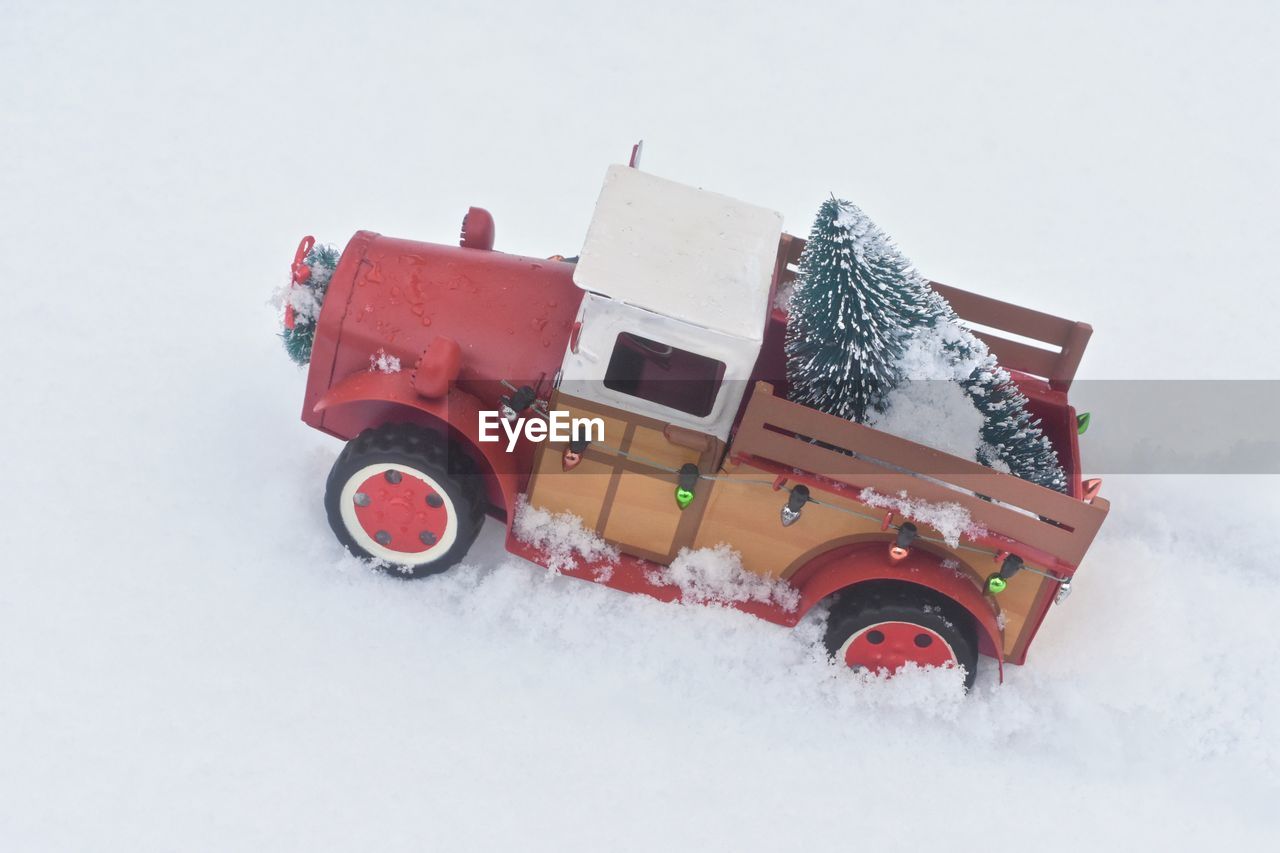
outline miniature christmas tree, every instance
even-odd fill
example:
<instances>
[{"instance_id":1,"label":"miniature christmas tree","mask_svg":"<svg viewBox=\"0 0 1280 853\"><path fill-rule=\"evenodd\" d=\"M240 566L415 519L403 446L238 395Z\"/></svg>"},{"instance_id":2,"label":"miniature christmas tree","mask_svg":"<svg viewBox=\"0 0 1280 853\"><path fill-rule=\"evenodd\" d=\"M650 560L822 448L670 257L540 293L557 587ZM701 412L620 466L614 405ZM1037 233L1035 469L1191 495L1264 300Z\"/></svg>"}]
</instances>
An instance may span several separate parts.
<instances>
[{"instance_id":1,"label":"miniature christmas tree","mask_svg":"<svg viewBox=\"0 0 1280 853\"><path fill-rule=\"evenodd\" d=\"M978 461L987 466L999 469L1005 467L1016 476L1045 487L1064 493L1068 491L1068 482L1055 450L1027 409L1027 398L1019 390L1008 373L989 354L963 385L984 417L981 435L983 442L978 449Z\"/></svg>"},{"instance_id":2,"label":"miniature christmas tree","mask_svg":"<svg viewBox=\"0 0 1280 853\"><path fill-rule=\"evenodd\" d=\"M1063 492L1068 490L1067 480L1056 452L1027 408L1028 401L1006 370L999 365L984 343L963 326L952 308L943 299L944 313L931 329L916 330L912 340L918 340L923 336L937 336L942 363L937 370L942 374L928 377L934 379L950 377L959 384L981 416L980 440L974 456L975 461L1048 488Z\"/></svg>"},{"instance_id":3,"label":"miniature christmas tree","mask_svg":"<svg viewBox=\"0 0 1280 853\"><path fill-rule=\"evenodd\" d=\"M1058 491L1067 491L1067 480L1052 446L1026 408L1027 399L981 341L962 325L956 313L857 206L833 198L822 205L799 263L797 278L789 303L785 349L792 400L830 414L886 428L894 419L882 417L891 393L911 382L953 381L962 388L982 418L970 459ZM933 389L929 393L895 396L901 399L955 401ZM934 415L946 420L953 409Z\"/></svg>"},{"instance_id":4,"label":"miniature christmas tree","mask_svg":"<svg viewBox=\"0 0 1280 853\"><path fill-rule=\"evenodd\" d=\"M852 421L864 421L869 411L882 406L884 395L899 382L898 362L907 330L929 323L939 313L941 302L888 239L854 204L833 198L822 204L798 265L799 270L790 302L785 348L791 400Z\"/></svg>"}]
</instances>

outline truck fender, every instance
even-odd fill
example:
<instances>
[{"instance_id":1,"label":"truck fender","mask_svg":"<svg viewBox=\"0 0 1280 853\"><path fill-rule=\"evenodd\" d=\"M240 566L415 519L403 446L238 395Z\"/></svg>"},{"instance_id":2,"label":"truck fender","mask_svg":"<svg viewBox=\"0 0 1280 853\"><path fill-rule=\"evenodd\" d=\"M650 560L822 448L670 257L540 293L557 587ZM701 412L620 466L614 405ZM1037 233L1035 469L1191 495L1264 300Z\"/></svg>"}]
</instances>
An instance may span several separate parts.
<instances>
[{"instance_id":1,"label":"truck fender","mask_svg":"<svg viewBox=\"0 0 1280 853\"><path fill-rule=\"evenodd\" d=\"M489 479L485 489L490 502L502 509L510 520L515 507L520 484L520 453L506 453L503 442L479 441L479 412L485 408L475 396L453 386L442 396L424 397L414 388L413 374L408 371L386 373L377 371L359 371L333 385L315 404L314 409L317 413L341 407L362 404L392 404L414 410L445 427L452 435L470 448ZM365 428L377 426L387 418L366 424Z\"/></svg>"},{"instance_id":2,"label":"truck fender","mask_svg":"<svg viewBox=\"0 0 1280 853\"><path fill-rule=\"evenodd\" d=\"M831 594L867 581L893 580L925 587L949 598L972 615L978 628L979 652L996 658L1002 682L1004 660L1002 631L999 625L995 606L980 590L973 580L961 570L945 567L940 557L916 547L899 563L891 564L888 557L888 542L877 541L856 543L833 549L817 556L804 565L791 577L790 582L801 593L801 601L796 613L803 614Z\"/></svg>"}]
</instances>

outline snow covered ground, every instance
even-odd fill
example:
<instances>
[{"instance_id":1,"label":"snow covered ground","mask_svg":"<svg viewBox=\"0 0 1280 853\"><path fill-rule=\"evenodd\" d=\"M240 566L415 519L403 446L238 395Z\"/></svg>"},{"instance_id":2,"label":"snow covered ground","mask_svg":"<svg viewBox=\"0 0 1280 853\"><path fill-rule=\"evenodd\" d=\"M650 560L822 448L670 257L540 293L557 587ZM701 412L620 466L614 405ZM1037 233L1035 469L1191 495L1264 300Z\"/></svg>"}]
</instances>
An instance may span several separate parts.
<instances>
[{"instance_id":1,"label":"snow covered ground","mask_svg":"<svg viewBox=\"0 0 1280 853\"><path fill-rule=\"evenodd\" d=\"M822 662L815 619L794 633L719 609L663 605L544 573L505 556L491 524L465 567L417 584L377 575L341 553L328 532L318 498L337 445L298 422L303 379L282 354L266 302L304 232L341 243L357 228L448 242L470 203L495 212L499 248L542 255L577 249L604 168L644 135L648 170L781 209L800 233L828 191L855 199L931 276L1095 323L1085 374L1096 378L1274 378L1280 127L1275 108L1277 14L1269 5L1075 4L1069 10L986 4L706 7L685 3L537 5L371 4L343 11L302 4L65 4L8 0L0 33L0 483L0 850L392 850L1261 849L1280 833L1280 677L1277 657L1279 477L1107 476L1113 512L1069 599L1043 627L1028 665L964 698L944 672L864 684Z\"/></svg>"}]
</instances>

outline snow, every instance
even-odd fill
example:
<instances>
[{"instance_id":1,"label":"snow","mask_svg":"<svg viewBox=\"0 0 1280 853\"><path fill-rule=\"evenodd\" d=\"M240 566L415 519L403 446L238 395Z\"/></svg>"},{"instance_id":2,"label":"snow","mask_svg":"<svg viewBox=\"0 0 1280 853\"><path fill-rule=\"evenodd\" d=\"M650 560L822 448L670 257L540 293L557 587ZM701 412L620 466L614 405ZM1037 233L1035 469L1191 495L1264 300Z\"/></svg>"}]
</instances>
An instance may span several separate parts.
<instances>
[{"instance_id":1,"label":"snow","mask_svg":"<svg viewBox=\"0 0 1280 853\"><path fill-rule=\"evenodd\" d=\"M319 289L310 287L296 286L287 283L279 286L272 299L272 304L281 308L287 305L294 309L296 321L307 323L314 322L319 316L322 305L322 300Z\"/></svg>"},{"instance_id":2,"label":"snow","mask_svg":"<svg viewBox=\"0 0 1280 853\"><path fill-rule=\"evenodd\" d=\"M867 422L872 427L971 461L978 461L978 449L982 443L981 432L984 422L983 415L974 404L972 397L959 385L948 381L907 381L886 395L884 412L869 411Z\"/></svg>"},{"instance_id":3,"label":"snow","mask_svg":"<svg viewBox=\"0 0 1280 853\"><path fill-rule=\"evenodd\" d=\"M651 573L651 582L679 586L684 601L707 603L756 602L776 605L793 612L801 600L798 591L793 587L746 571L743 567L740 553L723 543L711 548L682 549L670 565Z\"/></svg>"},{"instance_id":4,"label":"snow","mask_svg":"<svg viewBox=\"0 0 1280 853\"><path fill-rule=\"evenodd\" d=\"M389 354L382 348L380 348L370 356L370 372L393 373L398 373L401 369L401 360L397 357Z\"/></svg>"},{"instance_id":5,"label":"snow","mask_svg":"<svg viewBox=\"0 0 1280 853\"><path fill-rule=\"evenodd\" d=\"M517 539L546 553L546 568L553 573L577 568L580 560L588 564L598 562L617 562L619 551L584 526L580 517L568 512L554 513L529 503L525 495L518 496L512 529ZM603 571L607 573L609 568L603 566ZM601 580L608 575L602 574Z\"/></svg>"},{"instance_id":6,"label":"snow","mask_svg":"<svg viewBox=\"0 0 1280 853\"><path fill-rule=\"evenodd\" d=\"M976 537L986 534L985 528L972 520L967 510L960 504L951 502L933 503L909 496L905 490L893 495L885 495L867 487L858 495L861 501L872 507L892 509L912 521L934 527L950 547L956 547L962 537Z\"/></svg>"},{"instance_id":7,"label":"snow","mask_svg":"<svg viewBox=\"0 0 1280 853\"><path fill-rule=\"evenodd\" d=\"M779 25L776 9L732 14L654 0L613 19L604 4L480 7L368 3L355 15L318 4L221 3L195 14L174 4L7 3L0 35L0 250L2 401L0 424L0 849L17 851L304 850L821 850L840 844L878 850L1261 850L1280 834L1280 668L1275 665L1280 477L1102 475L1113 510L1063 606L1053 608L1024 667L1009 667L1003 688L986 661L968 698L940 671L865 683L825 664L818 613L791 632L722 607L671 606L546 572L505 555L502 528L488 523L466 565L414 583L369 570L335 547L318 496L340 445L298 422L305 378L284 356L264 296L285 274L302 234L340 239L358 229L451 243L470 203L498 214L498 249L541 257L578 248L607 162L624 161L637 132L646 135L645 169L785 211L789 231L802 234L829 190L857 199L930 276L1095 325L1084 371L1110 379L1276 378L1274 258L1278 196L1275 7L1243 2L1209 15L1195 4L969 4L820 6L807 13L822 26ZM1111 424L1099 408L1082 452Z\"/></svg>"},{"instance_id":8,"label":"snow","mask_svg":"<svg viewBox=\"0 0 1280 853\"><path fill-rule=\"evenodd\" d=\"M287 275L282 277L283 281L277 286L272 295L271 304L280 309L287 305L293 308L296 321L302 323L313 323L318 319L323 303L323 296L334 271L323 264L313 264L309 267L310 275L303 285L294 285ZM336 251L334 246L325 245L318 247Z\"/></svg>"},{"instance_id":9,"label":"snow","mask_svg":"<svg viewBox=\"0 0 1280 853\"><path fill-rule=\"evenodd\" d=\"M932 325L912 332L905 343L903 351L898 363L904 379L910 381L961 381L970 378L976 369L984 364L989 353L988 348L968 330L944 317L939 317Z\"/></svg>"},{"instance_id":10,"label":"snow","mask_svg":"<svg viewBox=\"0 0 1280 853\"><path fill-rule=\"evenodd\" d=\"M972 396L958 383L971 377L981 367L986 367L990 356L988 347L964 327L942 315L931 326L912 331L907 338L898 365L902 372L903 383L886 395L883 412L869 411L867 424L889 433L974 462L987 461L994 470L1009 473L1009 466L982 439L984 419Z\"/></svg>"},{"instance_id":11,"label":"snow","mask_svg":"<svg viewBox=\"0 0 1280 853\"><path fill-rule=\"evenodd\" d=\"M893 243L871 220L857 205L850 203L841 205L839 214L835 217L835 225L846 230L851 238L853 249L858 261L868 254L877 257L892 254L897 251ZM851 262L842 259L842 265L847 269L852 269Z\"/></svg>"},{"instance_id":12,"label":"snow","mask_svg":"<svg viewBox=\"0 0 1280 853\"><path fill-rule=\"evenodd\" d=\"M984 444L981 434L985 420L970 394L957 383L970 377L987 360L988 348L968 330L940 316L932 326L913 331L908 337L898 364L904 380L886 396L883 412L869 411L867 424L889 433L977 463ZM1009 466L990 452L981 457L993 461L991 467L1007 473Z\"/></svg>"}]
</instances>

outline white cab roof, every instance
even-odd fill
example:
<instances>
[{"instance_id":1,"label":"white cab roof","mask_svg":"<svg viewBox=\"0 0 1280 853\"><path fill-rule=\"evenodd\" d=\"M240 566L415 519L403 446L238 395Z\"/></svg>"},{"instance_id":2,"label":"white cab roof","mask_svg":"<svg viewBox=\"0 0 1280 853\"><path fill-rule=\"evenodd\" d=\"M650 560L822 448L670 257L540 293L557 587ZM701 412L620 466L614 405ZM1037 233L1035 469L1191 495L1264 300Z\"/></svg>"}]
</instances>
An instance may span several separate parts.
<instances>
[{"instance_id":1,"label":"white cab roof","mask_svg":"<svg viewBox=\"0 0 1280 853\"><path fill-rule=\"evenodd\" d=\"M608 170L573 278L577 286L621 302L754 342L761 340L768 312L769 292L782 230L782 214L710 192L669 181L626 166L614 165Z\"/></svg>"}]
</instances>

